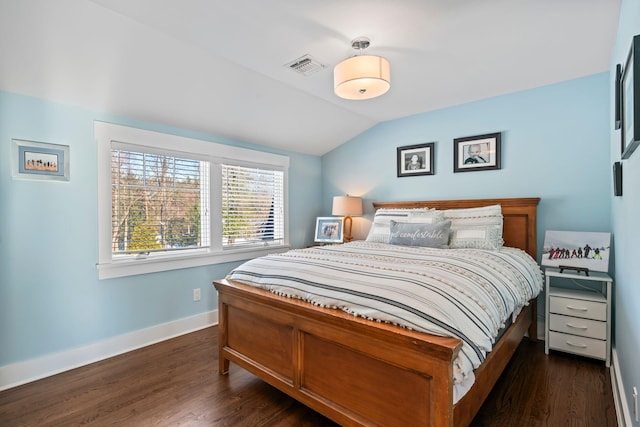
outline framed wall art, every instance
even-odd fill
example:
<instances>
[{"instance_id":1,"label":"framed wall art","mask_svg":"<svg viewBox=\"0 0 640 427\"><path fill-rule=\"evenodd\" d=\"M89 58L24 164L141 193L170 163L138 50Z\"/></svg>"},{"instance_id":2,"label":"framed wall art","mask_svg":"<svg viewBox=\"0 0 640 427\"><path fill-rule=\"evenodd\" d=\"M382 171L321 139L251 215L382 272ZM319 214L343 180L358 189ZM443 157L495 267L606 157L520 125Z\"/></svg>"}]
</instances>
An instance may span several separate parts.
<instances>
[{"instance_id":1,"label":"framed wall art","mask_svg":"<svg viewBox=\"0 0 640 427\"><path fill-rule=\"evenodd\" d=\"M491 170L496 170L501 168L501 133L487 134L454 139L454 172L462 172Z\"/></svg>"},{"instance_id":2,"label":"framed wall art","mask_svg":"<svg viewBox=\"0 0 640 427\"><path fill-rule=\"evenodd\" d=\"M314 241L322 243L343 243L343 223L342 218L334 217L317 217L316 222Z\"/></svg>"},{"instance_id":3,"label":"framed wall art","mask_svg":"<svg viewBox=\"0 0 640 427\"><path fill-rule=\"evenodd\" d=\"M614 196L618 197L623 195L623 183L622 162L618 161L613 163L613 176L614 192Z\"/></svg>"},{"instance_id":4,"label":"framed wall art","mask_svg":"<svg viewBox=\"0 0 640 427\"><path fill-rule=\"evenodd\" d=\"M628 159L640 144L640 126L634 126L640 123L640 77L639 73L640 63L640 35L633 36L631 47L622 73L621 88L621 120L622 126L621 139L621 159Z\"/></svg>"},{"instance_id":5,"label":"framed wall art","mask_svg":"<svg viewBox=\"0 0 640 427\"><path fill-rule=\"evenodd\" d=\"M14 178L23 179L47 180L58 181L69 181L70 162L69 155L69 146L14 139L12 142L12 169Z\"/></svg>"},{"instance_id":6,"label":"framed wall art","mask_svg":"<svg viewBox=\"0 0 640 427\"><path fill-rule=\"evenodd\" d=\"M434 152L435 142L399 147L397 149L397 177L403 177L425 175L434 175Z\"/></svg>"}]
</instances>

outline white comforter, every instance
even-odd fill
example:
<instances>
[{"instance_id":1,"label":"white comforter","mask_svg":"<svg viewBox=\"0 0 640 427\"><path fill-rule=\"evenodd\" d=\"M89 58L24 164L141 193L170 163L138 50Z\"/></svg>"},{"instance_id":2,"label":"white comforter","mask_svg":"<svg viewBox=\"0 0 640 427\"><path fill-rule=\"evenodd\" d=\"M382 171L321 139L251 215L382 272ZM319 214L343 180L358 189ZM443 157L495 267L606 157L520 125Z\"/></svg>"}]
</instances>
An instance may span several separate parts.
<instances>
[{"instance_id":1,"label":"white comforter","mask_svg":"<svg viewBox=\"0 0 640 427\"><path fill-rule=\"evenodd\" d=\"M305 300L317 305L337 308L361 317L396 324L404 327L437 335L459 337L463 343L462 349L454 363L454 404L464 395L475 381L473 370L478 367L490 351L498 333L510 316L516 317L529 300L539 294L543 285L541 270L535 261L522 250L504 247L498 251L473 249L440 249L398 246L380 243L352 242L344 245L315 247L254 259L243 264L229 274L228 278L269 290L278 294Z\"/></svg>"}]
</instances>

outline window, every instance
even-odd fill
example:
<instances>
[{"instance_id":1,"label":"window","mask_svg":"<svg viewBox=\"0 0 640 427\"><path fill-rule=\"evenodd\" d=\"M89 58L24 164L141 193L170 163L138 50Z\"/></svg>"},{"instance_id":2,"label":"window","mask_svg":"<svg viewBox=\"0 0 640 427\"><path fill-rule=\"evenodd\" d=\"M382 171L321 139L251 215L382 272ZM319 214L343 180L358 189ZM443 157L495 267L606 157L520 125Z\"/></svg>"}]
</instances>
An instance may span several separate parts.
<instances>
[{"instance_id":1,"label":"window","mask_svg":"<svg viewBox=\"0 0 640 427\"><path fill-rule=\"evenodd\" d=\"M153 252L178 251L182 250L208 248L210 232L208 213L209 209L209 162L179 157L169 154L157 154L148 152L119 149L112 146L111 157L112 219L111 229L113 257L134 255L141 257Z\"/></svg>"},{"instance_id":2,"label":"window","mask_svg":"<svg viewBox=\"0 0 640 427\"><path fill-rule=\"evenodd\" d=\"M283 172L222 164L222 191L223 247L230 247L248 245L259 243L268 244L282 244L284 236L283 187Z\"/></svg>"},{"instance_id":3,"label":"window","mask_svg":"<svg viewBox=\"0 0 640 427\"><path fill-rule=\"evenodd\" d=\"M98 268L101 279L247 259L288 248L288 232L286 191L289 159L283 156L95 121L94 129L98 146L99 257Z\"/></svg>"}]
</instances>

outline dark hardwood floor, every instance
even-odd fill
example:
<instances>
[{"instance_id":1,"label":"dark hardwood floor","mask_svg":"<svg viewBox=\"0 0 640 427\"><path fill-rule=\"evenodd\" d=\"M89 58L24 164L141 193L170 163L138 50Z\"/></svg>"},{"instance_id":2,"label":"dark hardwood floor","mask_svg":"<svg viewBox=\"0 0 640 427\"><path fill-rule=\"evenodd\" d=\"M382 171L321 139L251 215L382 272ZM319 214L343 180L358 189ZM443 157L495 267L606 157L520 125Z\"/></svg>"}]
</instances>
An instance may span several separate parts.
<instances>
[{"instance_id":1,"label":"dark hardwood floor","mask_svg":"<svg viewBox=\"0 0 640 427\"><path fill-rule=\"evenodd\" d=\"M229 376L217 375L217 327L206 329L28 384L0 392L0 426L66 426L89 425L162 426L336 426L331 421L302 405L232 363ZM524 340L506 370L474 421L473 426L617 426L609 372L604 363L555 352L545 357L543 342L534 343Z\"/></svg>"}]
</instances>

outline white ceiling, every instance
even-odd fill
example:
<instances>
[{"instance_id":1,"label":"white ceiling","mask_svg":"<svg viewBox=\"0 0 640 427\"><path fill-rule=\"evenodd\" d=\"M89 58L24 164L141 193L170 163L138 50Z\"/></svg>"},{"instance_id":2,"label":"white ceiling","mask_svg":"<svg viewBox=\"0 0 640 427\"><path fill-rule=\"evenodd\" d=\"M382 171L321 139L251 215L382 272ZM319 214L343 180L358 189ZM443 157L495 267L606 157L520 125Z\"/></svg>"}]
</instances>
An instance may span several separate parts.
<instances>
[{"instance_id":1,"label":"white ceiling","mask_svg":"<svg viewBox=\"0 0 640 427\"><path fill-rule=\"evenodd\" d=\"M326 153L380 122L598 73L608 71L621 0L178 0L0 0L0 89L279 148L317 155ZM392 88L382 97L364 101L346 101L333 94L333 65L356 53L351 47L352 38L369 36L372 46L365 52L386 57L391 62ZM308 53L328 67L306 78L284 65Z\"/></svg>"}]
</instances>

